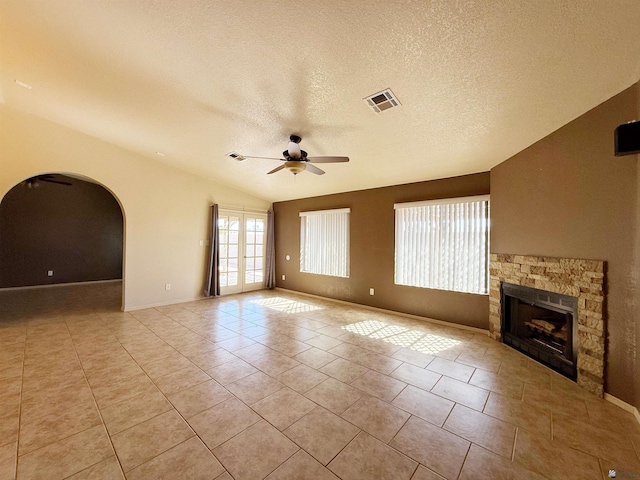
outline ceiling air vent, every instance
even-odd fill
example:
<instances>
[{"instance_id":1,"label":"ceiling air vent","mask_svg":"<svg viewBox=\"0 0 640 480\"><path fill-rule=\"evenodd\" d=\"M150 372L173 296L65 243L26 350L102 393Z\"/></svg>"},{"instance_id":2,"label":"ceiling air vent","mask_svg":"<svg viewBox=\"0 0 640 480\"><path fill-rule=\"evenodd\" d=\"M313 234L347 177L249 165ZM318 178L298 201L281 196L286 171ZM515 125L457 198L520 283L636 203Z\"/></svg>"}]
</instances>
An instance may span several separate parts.
<instances>
[{"instance_id":1,"label":"ceiling air vent","mask_svg":"<svg viewBox=\"0 0 640 480\"><path fill-rule=\"evenodd\" d=\"M400 105L400 103L389 88L383 91L370 96L364 99L373 111L377 113L381 113L383 111Z\"/></svg>"},{"instance_id":2,"label":"ceiling air vent","mask_svg":"<svg viewBox=\"0 0 640 480\"><path fill-rule=\"evenodd\" d=\"M246 160L246 158L236 152L231 152L226 155L234 159L239 162L242 162Z\"/></svg>"}]
</instances>

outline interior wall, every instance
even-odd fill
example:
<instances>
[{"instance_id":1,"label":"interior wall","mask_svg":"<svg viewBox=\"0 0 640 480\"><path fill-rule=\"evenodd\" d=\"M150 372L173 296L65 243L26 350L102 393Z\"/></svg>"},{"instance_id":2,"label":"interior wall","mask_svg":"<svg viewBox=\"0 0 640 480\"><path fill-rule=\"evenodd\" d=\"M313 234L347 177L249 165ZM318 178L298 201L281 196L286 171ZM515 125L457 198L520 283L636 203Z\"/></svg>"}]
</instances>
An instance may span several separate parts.
<instances>
[{"instance_id":1,"label":"interior wall","mask_svg":"<svg viewBox=\"0 0 640 480\"><path fill-rule=\"evenodd\" d=\"M629 88L491 170L491 252L606 260L607 327L605 391L640 408L640 360L638 356L639 322L638 293L638 229L640 217L638 207L638 155L614 157L614 130L618 125L640 118L640 85L636 84Z\"/></svg>"},{"instance_id":2,"label":"interior wall","mask_svg":"<svg viewBox=\"0 0 640 480\"><path fill-rule=\"evenodd\" d=\"M488 329L488 296L394 285L394 203L488 194L490 176L489 172L439 180L358 191L275 203L276 274L278 287L327 297L456 323L484 329ZM300 272L300 223L299 212L304 211L339 208L350 207L350 278L340 278ZM369 296L369 288L374 288L375 296Z\"/></svg>"},{"instance_id":3,"label":"interior wall","mask_svg":"<svg viewBox=\"0 0 640 480\"><path fill-rule=\"evenodd\" d=\"M123 217L119 205L110 192L99 185L73 178L59 175L53 179L72 184L68 186L39 180L37 188L28 188L25 183L18 184L5 195L0 204L0 288L117 279L122 279ZM53 271L53 276L46 275L49 270Z\"/></svg>"},{"instance_id":4,"label":"interior wall","mask_svg":"<svg viewBox=\"0 0 640 480\"><path fill-rule=\"evenodd\" d=\"M268 211L270 202L177 169L147 157L113 145L57 124L0 105L0 199L18 182L35 175L50 172L72 173L89 177L112 192L120 204L125 218L124 263L124 308L128 310L150 306L188 301L202 296L207 259L206 244L208 234L211 203ZM167 283L171 284L171 290L164 289Z\"/></svg>"}]
</instances>

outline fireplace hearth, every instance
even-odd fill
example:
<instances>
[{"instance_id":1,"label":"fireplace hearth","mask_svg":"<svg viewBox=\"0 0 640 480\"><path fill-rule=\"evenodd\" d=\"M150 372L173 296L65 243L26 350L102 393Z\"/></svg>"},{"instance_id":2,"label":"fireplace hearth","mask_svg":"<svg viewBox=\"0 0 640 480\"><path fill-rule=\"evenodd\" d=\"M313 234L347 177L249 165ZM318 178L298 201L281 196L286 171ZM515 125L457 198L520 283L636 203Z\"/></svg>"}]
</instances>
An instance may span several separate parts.
<instances>
[{"instance_id":1,"label":"fireplace hearth","mask_svg":"<svg viewBox=\"0 0 640 480\"><path fill-rule=\"evenodd\" d=\"M515 348L573 379L582 387L600 397L604 394L605 326L605 262L599 260L546 257L492 253L490 261L489 330L491 337ZM535 301L520 292L505 300L503 292L505 284L527 287L531 290L543 291L542 295L557 294L557 297L539 297ZM506 318L510 318L508 328L502 328ZM518 314L511 320L514 308ZM575 300L575 309L570 304Z\"/></svg>"},{"instance_id":2,"label":"fireplace hearth","mask_svg":"<svg viewBox=\"0 0 640 480\"><path fill-rule=\"evenodd\" d=\"M561 374L575 381L577 376L576 362L577 314L578 298L523 286L506 283L502 283L501 295L502 313L502 338L503 342L544 364Z\"/></svg>"}]
</instances>

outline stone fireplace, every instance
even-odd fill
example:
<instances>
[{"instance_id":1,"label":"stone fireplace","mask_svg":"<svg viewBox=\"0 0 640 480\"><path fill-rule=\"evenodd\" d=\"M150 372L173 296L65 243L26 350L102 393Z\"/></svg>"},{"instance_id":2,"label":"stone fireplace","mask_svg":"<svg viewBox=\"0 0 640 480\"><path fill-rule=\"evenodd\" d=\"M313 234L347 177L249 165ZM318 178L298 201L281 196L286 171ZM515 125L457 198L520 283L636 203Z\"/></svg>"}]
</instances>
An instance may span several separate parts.
<instances>
[{"instance_id":1,"label":"stone fireplace","mask_svg":"<svg viewBox=\"0 0 640 480\"><path fill-rule=\"evenodd\" d=\"M503 342L522 352L574 381L577 377L576 363L578 314L576 297L540 290L530 287L502 282L501 291L501 330Z\"/></svg>"},{"instance_id":2,"label":"stone fireplace","mask_svg":"<svg viewBox=\"0 0 640 480\"><path fill-rule=\"evenodd\" d=\"M603 397L605 332L604 325L604 261L542 257L505 254L491 254L490 265L490 303L489 330L492 338L503 341L576 381L581 386L599 397ZM511 313L518 311L527 318L520 320L521 325L512 326ZM518 328L522 335L516 335ZM567 325L563 327L563 317ZM531 288L519 289L518 286ZM541 347L536 350L536 343Z\"/></svg>"}]
</instances>

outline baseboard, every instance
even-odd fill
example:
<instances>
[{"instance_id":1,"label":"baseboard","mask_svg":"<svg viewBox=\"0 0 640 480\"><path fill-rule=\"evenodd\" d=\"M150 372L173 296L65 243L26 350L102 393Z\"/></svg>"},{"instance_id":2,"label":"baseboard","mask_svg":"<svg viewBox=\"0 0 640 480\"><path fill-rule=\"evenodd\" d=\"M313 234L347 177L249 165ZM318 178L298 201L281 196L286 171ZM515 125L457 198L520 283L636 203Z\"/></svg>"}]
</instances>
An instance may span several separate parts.
<instances>
[{"instance_id":1,"label":"baseboard","mask_svg":"<svg viewBox=\"0 0 640 480\"><path fill-rule=\"evenodd\" d=\"M114 279L110 280L89 281L83 282L75 282L61 283L41 285L26 286L16 287L4 287L0 288L0 292L5 291L27 290L43 288L48 288L61 287L83 285L99 284L104 283L109 283L122 282L122 279Z\"/></svg>"},{"instance_id":2,"label":"baseboard","mask_svg":"<svg viewBox=\"0 0 640 480\"><path fill-rule=\"evenodd\" d=\"M201 296L203 297L197 297L185 299L171 300L171 301L155 303L146 305L129 307L127 306L124 307L123 311L128 312L158 307L173 305L201 300L208 298L214 298L212 297L207 297Z\"/></svg>"},{"instance_id":3,"label":"baseboard","mask_svg":"<svg viewBox=\"0 0 640 480\"><path fill-rule=\"evenodd\" d=\"M385 309L331 298L299 291L291 290L279 287L276 287L275 290L280 290L286 292L334 302L340 304L358 307L378 312L392 314L404 317L427 322L435 324L447 326L485 335L489 335L489 331L484 329L454 323L430 318L412 314Z\"/></svg>"},{"instance_id":4,"label":"baseboard","mask_svg":"<svg viewBox=\"0 0 640 480\"><path fill-rule=\"evenodd\" d=\"M605 392L604 395L604 399L617 406L628 412L633 414L635 418L640 425L640 411L636 407L621 400L616 397Z\"/></svg>"}]
</instances>

